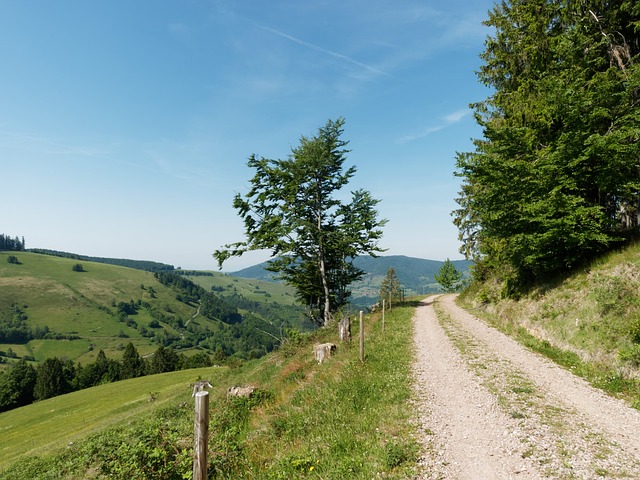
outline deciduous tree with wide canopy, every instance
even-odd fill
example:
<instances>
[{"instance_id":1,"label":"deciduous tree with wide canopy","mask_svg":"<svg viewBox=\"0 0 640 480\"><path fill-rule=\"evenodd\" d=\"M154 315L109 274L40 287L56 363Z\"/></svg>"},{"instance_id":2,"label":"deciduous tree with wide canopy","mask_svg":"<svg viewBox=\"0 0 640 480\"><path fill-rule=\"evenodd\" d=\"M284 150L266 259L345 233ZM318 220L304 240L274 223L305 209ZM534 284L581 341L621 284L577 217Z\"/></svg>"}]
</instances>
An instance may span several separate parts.
<instances>
[{"instance_id":1,"label":"deciduous tree with wide canopy","mask_svg":"<svg viewBox=\"0 0 640 480\"><path fill-rule=\"evenodd\" d=\"M379 202L366 191L361 189L351 192L351 201L343 201L342 188L346 186L357 170L354 166L344 170L348 142L341 139L345 119L340 118L334 121L330 120L312 137L301 136L300 143L286 160L265 159L252 155L247 164L255 171L250 190L244 197L239 194L234 198L233 205L244 222L245 241L226 245L213 253L220 267L229 258L253 250L269 250L273 256L267 268L296 289L298 299L308 306L310 314L317 324L327 325L336 311L347 303L350 293L348 286L362 276L364 272L353 265L352 260L360 254L374 255L382 250L378 245L385 220L379 220L376 206Z\"/></svg>"},{"instance_id":2,"label":"deciduous tree with wide canopy","mask_svg":"<svg viewBox=\"0 0 640 480\"><path fill-rule=\"evenodd\" d=\"M495 272L504 279L507 294L530 280L570 268L597 253L611 248L640 224L640 2L627 0L604 1L600 0L502 0L494 6L486 23L494 29L486 43L478 78L493 91L486 100L473 105L477 122L483 129L483 138L475 141L475 151L457 154L458 174L463 180L455 218L463 243L462 252L479 263L474 272Z\"/></svg>"}]
</instances>

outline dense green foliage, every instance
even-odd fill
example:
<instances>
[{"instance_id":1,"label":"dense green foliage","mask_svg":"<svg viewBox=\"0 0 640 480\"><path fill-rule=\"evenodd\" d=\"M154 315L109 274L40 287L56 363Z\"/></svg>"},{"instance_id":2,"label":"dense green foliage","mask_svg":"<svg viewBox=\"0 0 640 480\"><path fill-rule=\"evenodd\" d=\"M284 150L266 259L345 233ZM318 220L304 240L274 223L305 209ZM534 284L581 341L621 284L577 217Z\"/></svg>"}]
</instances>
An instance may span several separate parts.
<instances>
[{"instance_id":1,"label":"dense green foliage","mask_svg":"<svg viewBox=\"0 0 640 480\"><path fill-rule=\"evenodd\" d=\"M374 254L382 250L376 245L382 234L381 228L385 222L377 219L376 200L365 190L353 191L350 203L339 201L336 194L347 185L357 169L351 167L344 171L348 143L340 138L343 130L344 119L327 122L313 138L301 137L299 147L294 148L288 160L273 160L251 156L247 165L257 171L251 181L252 188L245 197L236 194L233 204L245 225L245 241L227 245L213 254L220 265L231 256L239 256L250 250L265 249L271 251L275 259L270 262L268 268L296 289L300 301L309 307L310 315L317 323L326 325L335 311L347 304L350 295L349 286L365 273L353 265L353 259L361 254Z\"/></svg>"},{"instance_id":2,"label":"dense green foliage","mask_svg":"<svg viewBox=\"0 0 640 480\"><path fill-rule=\"evenodd\" d=\"M463 274L456 269L453 263L447 258L443 265L435 277L436 281L440 284L445 292L450 293L458 291L462 285Z\"/></svg>"},{"instance_id":3,"label":"dense green foliage","mask_svg":"<svg viewBox=\"0 0 640 480\"><path fill-rule=\"evenodd\" d=\"M15 251L25 251L25 240L23 236L21 239L17 237L12 238L9 236L4 234L0 234L0 251L4 250Z\"/></svg>"},{"instance_id":4,"label":"dense green foliage","mask_svg":"<svg viewBox=\"0 0 640 480\"><path fill-rule=\"evenodd\" d=\"M499 2L492 10L486 23L496 31L487 41L478 78L494 92L487 99L474 105L476 120L482 126L484 138L475 141L475 151L457 154L458 174L464 179L454 220L460 231L463 254L480 262L475 275L481 278L490 270L506 281L505 294L511 294L524 283L573 266L619 242L630 231L638 227L640 179L639 163L640 153L640 4L633 1L512 0Z\"/></svg>"},{"instance_id":5,"label":"dense green foliage","mask_svg":"<svg viewBox=\"0 0 640 480\"><path fill-rule=\"evenodd\" d=\"M34 401L34 394L37 376L36 369L25 360L23 358L5 373L0 374L0 412L10 409L26 405Z\"/></svg>"}]
</instances>

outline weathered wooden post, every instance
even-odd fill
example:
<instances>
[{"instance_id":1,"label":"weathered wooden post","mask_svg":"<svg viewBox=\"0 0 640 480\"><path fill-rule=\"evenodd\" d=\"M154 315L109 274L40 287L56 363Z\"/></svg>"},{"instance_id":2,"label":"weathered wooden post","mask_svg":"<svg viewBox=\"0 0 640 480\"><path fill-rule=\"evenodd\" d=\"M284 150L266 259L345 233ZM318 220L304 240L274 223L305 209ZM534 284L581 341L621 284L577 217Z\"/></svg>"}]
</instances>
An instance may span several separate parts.
<instances>
[{"instance_id":1,"label":"weathered wooden post","mask_svg":"<svg viewBox=\"0 0 640 480\"><path fill-rule=\"evenodd\" d=\"M382 302L382 333L384 333L385 329L385 299L383 299Z\"/></svg>"},{"instance_id":2,"label":"weathered wooden post","mask_svg":"<svg viewBox=\"0 0 640 480\"><path fill-rule=\"evenodd\" d=\"M343 316L338 325L339 329L339 337L341 341L345 341L350 342L351 340L351 322L349 316Z\"/></svg>"},{"instance_id":3,"label":"weathered wooden post","mask_svg":"<svg viewBox=\"0 0 640 480\"><path fill-rule=\"evenodd\" d=\"M363 364L364 362L364 329L363 316L363 312L361 311L359 312L360 328L359 336L360 344L360 360Z\"/></svg>"},{"instance_id":4,"label":"weathered wooden post","mask_svg":"<svg viewBox=\"0 0 640 480\"><path fill-rule=\"evenodd\" d=\"M207 458L208 442L209 420L209 393L205 391L195 393L195 399L194 442L193 480L207 480Z\"/></svg>"}]
</instances>

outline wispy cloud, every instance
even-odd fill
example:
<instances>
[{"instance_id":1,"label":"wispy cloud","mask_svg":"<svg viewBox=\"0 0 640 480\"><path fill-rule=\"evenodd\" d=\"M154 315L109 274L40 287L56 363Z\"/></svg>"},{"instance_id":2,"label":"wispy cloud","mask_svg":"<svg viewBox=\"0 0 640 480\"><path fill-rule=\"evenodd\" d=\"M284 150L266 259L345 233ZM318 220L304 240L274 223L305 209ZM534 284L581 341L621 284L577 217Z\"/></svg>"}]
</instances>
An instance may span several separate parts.
<instances>
[{"instance_id":1,"label":"wispy cloud","mask_svg":"<svg viewBox=\"0 0 640 480\"><path fill-rule=\"evenodd\" d=\"M0 137L10 138L15 140L14 145L26 150L35 150L41 153L53 155L76 155L88 157L99 157L104 156L106 152L95 147L77 146L72 146L40 136L34 134L0 130Z\"/></svg>"},{"instance_id":2,"label":"wispy cloud","mask_svg":"<svg viewBox=\"0 0 640 480\"><path fill-rule=\"evenodd\" d=\"M447 123L447 124L451 124L456 123L460 121L471 112L469 109L463 109L451 113L445 116L444 119Z\"/></svg>"},{"instance_id":3,"label":"wispy cloud","mask_svg":"<svg viewBox=\"0 0 640 480\"><path fill-rule=\"evenodd\" d=\"M435 125L427 127L417 133L404 136L398 139L398 143L406 143L420 139L421 139L431 134L442 130L452 125L461 121L461 120L472 112L468 109L463 109L461 110L457 110L442 117L441 122Z\"/></svg>"},{"instance_id":4,"label":"wispy cloud","mask_svg":"<svg viewBox=\"0 0 640 480\"><path fill-rule=\"evenodd\" d=\"M11 131L4 130L0 130L0 149L9 148L20 151L31 152L36 152L39 158L45 158L52 157L58 159L62 158L65 159L78 158L89 159L96 162L104 162L115 163L128 166L146 168L144 165L121 158L115 154L111 149L103 146L82 146L72 145L63 140L52 140L51 138L36 134Z\"/></svg>"},{"instance_id":5,"label":"wispy cloud","mask_svg":"<svg viewBox=\"0 0 640 480\"><path fill-rule=\"evenodd\" d=\"M305 41L287 34L283 32L264 25L257 25L261 28L273 34L281 37L308 48L322 53L359 67L374 74L395 78L392 74L379 69L367 64L363 63L348 56L319 46Z\"/></svg>"}]
</instances>

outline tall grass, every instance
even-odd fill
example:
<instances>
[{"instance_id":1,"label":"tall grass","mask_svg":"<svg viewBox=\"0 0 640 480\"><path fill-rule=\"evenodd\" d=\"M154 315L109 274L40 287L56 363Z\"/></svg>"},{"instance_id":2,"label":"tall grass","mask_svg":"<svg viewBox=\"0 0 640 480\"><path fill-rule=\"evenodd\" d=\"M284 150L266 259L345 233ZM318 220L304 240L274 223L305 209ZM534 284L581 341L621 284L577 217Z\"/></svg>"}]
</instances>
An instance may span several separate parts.
<instances>
[{"instance_id":1,"label":"tall grass","mask_svg":"<svg viewBox=\"0 0 640 480\"><path fill-rule=\"evenodd\" d=\"M497 284L475 285L459 298L460 302L496 327L518 339L522 343L586 379L595 386L611 394L625 399L636 408L640 408L640 242L596 259L590 265L568 273L552 281L534 286L528 293L517 300L499 298L496 292Z\"/></svg>"},{"instance_id":2,"label":"tall grass","mask_svg":"<svg viewBox=\"0 0 640 480\"><path fill-rule=\"evenodd\" d=\"M413 303L387 311L385 333L381 333L380 316L367 316L365 320L365 360L362 364L359 359L357 322L354 322L354 343L340 343L333 357L319 365L312 356L312 344L319 342L337 342L337 328L329 328L301 336L275 353L232 370L220 371L211 391L211 419L209 445L209 475L218 478L284 479L309 478L412 478L419 447L412 436L411 381ZM141 412L135 417L129 416L90 436L76 436L72 445L62 449L50 449L39 456L21 455L19 463L5 471L2 478L12 479L83 478L161 478L166 479L191 478L193 401L184 389L165 400L162 407ZM230 385L256 385L256 395L247 399L226 399L226 390ZM32 435L37 436L37 425L32 425ZM34 405L47 408L47 401ZM81 413L82 404L75 408Z\"/></svg>"}]
</instances>

